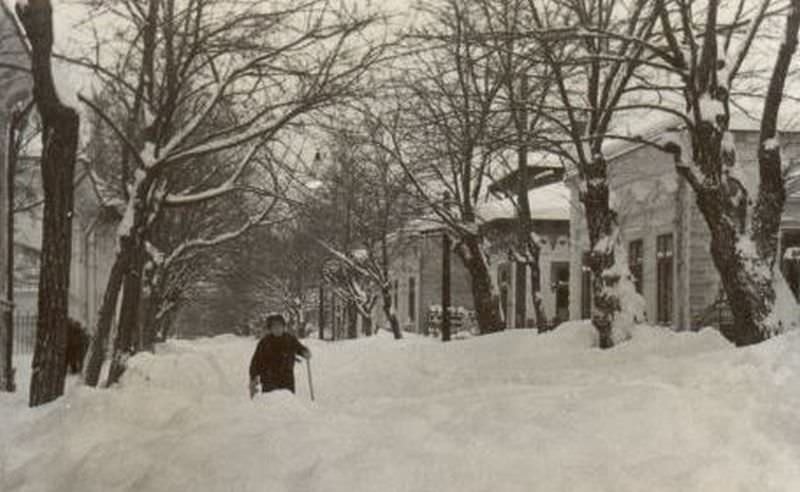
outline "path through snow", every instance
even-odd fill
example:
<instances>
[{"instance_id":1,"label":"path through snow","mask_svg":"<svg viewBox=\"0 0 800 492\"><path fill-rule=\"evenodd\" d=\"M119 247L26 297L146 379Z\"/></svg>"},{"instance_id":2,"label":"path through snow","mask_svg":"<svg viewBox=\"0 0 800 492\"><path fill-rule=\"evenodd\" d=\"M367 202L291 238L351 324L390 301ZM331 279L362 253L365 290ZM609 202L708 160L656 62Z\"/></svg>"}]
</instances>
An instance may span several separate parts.
<instances>
[{"instance_id":1,"label":"path through snow","mask_svg":"<svg viewBox=\"0 0 800 492\"><path fill-rule=\"evenodd\" d=\"M678 335L649 327L638 328L633 340L608 352L591 348L591 328L574 322L544 336L521 330L446 344L414 336L396 343L388 335L338 344L310 341L317 402L309 402L304 365L296 366L298 395L269 394L252 401L247 396L246 368L256 341L228 336L191 342L173 341L159 348L158 355L137 355L118 389L94 390L72 385L67 397L38 410L26 410L20 397L0 397L0 442L6 443L0 461L0 491L300 491L621 491L800 490L800 334L791 334L750 349L734 350L713 331Z\"/></svg>"}]
</instances>

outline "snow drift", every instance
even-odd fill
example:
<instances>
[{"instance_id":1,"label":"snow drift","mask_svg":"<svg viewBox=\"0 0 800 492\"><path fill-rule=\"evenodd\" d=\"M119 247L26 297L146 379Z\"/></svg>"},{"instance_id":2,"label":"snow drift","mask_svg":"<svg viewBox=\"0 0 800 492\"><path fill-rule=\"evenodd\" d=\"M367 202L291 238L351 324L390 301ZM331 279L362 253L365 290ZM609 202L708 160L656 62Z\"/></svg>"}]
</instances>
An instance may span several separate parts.
<instances>
[{"instance_id":1,"label":"snow drift","mask_svg":"<svg viewBox=\"0 0 800 492\"><path fill-rule=\"evenodd\" d=\"M298 396L280 392L248 399L246 369L256 341L228 336L190 342L174 341L160 346L157 355L139 354L117 389L94 390L73 385L65 398L39 409L26 410L20 396L0 397L0 451L0 488L4 491L382 491L576 491L707 490L784 491L800 488L800 335L792 333L748 349L734 349L713 330L681 335L652 327L637 327L632 340L608 352L593 348L594 332L587 323L569 323L548 334L513 331L444 344L417 336L394 342L388 334L340 344L310 341L317 402L309 402L304 365L296 368Z\"/></svg>"}]
</instances>

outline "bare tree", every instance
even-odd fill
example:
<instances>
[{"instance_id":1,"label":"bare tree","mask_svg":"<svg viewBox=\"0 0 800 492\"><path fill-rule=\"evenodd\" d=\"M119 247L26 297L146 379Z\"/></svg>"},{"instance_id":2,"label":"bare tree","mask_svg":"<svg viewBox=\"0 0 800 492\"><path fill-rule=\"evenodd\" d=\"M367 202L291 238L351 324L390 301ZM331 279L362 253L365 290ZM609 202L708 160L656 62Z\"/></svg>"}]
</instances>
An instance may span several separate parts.
<instances>
[{"instance_id":1,"label":"bare tree","mask_svg":"<svg viewBox=\"0 0 800 492\"><path fill-rule=\"evenodd\" d=\"M49 402L63 394L66 371L65 363L68 297L69 288L73 198L72 187L78 141L79 118L75 110L63 104L56 90L52 72L53 12L49 0L34 0L17 6L16 10L30 44L35 106L43 123L41 170L44 193L43 229L38 298L37 338L34 355L29 404L35 406Z\"/></svg>"},{"instance_id":2,"label":"bare tree","mask_svg":"<svg viewBox=\"0 0 800 492\"><path fill-rule=\"evenodd\" d=\"M518 34L522 39L535 42L534 49L521 50L518 57L546 68L546 81L552 93L529 108L550 127L563 137L547 137L547 149L569 162L574 170L589 231L589 263L593 278L592 285L594 304L593 322L598 332L600 348L611 347L627 325L637 318L642 319L642 299L635 291L625 257L616 253L620 245L618 213L609 199L608 164L604 151L604 142L623 137L614 133L614 124L625 111L642 109L628 97L635 91L640 70L651 66L650 55L637 39L647 40L653 38L659 15L653 3L643 0L616 2L598 2L582 0L570 0L563 2L536 2L529 0L523 14L529 26ZM620 34L615 37L595 36L599 32Z\"/></svg>"},{"instance_id":3,"label":"bare tree","mask_svg":"<svg viewBox=\"0 0 800 492\"><path fill-rule=\"evenodd\" d=\"M786 162L781 156L778 132L778 118L793 57L796 50L800 25L800 1L761 1L756 4L739 0L732 11L716 0L705 2L674 2L659 0L657 4L663 43L648 47L678 82L686 107L681 123L688 134L691 145L690 156L676 142L667 149L675 155L676 170L688 183L695 193L697 204L711 231L711 253L735 320L734 330L726 335L738 345L757 343L796 324L796 307L789 292L779 267L778 234L786 197ZM776 17L786 19L762 104L756 177L749 176L737 153L730 125L731 109L736 103L734 86L741 78L757 39L762 37Z\"/></svg>"},{"instance_id":4,"label":"bare tree","mask_svg":"<svg viewBox=\"0 0 800 492\"><path fill-rule=\"evenodd\" d=\"M503 82L487 59L487 49L476 36L480 31L475 5L461 0L423 3L424 16L432 20L406 37L411 54L403 67L398 67L399 80L392 88L392 99L397 105L377 116L382 130L375 140L404 170L419 197L437 216L457 240L456 250L470 274L473 297L481 333L489 333L501 329L502 323L497 290L493 284L476 209L486 192L489 167L496 152L494 136L501 121L495 108Z\"/></svg>"},{"instance_id":5,"label":"bare tree","mask_svg":"<svg viewBox=\"0 0 800 492\"><path fill-rule=\"evenodd\" d=\"M302 117L353 95L356 84L367 68L381 58L382 47L355 43L359 36L376 18L332 10L324 0L311 0L279 11L268 2L238 2L234 0L195 0L179 9L173 0L152 0L144 7L138 3L119 0L122 9L109 9L129 29L115 32L126 40L109 44L119 50L109 66L105 45L97 45L98 59L71 60L92 69L131 117L125 126L117 125L113 117L87 98L82 99L113 131L119 139L123 176L129 176L128 206L120 230L120 249L110 277L87 368L86 383L96 384L115 302L122 288L120 322L110 380L118 378L126 356L132 349L132 335L138 326L143 274L150 232L165 207L188 206L235 191L243 172L252 169L260 149L291 129ZM218 183L199 182L189 188L175 189L171 173L215 155L222 161L233 158L237 163Z\"/></svg>"},{"instance_id":6,"label":"bare tree","mask_svg":"<svg viewBox=\"0 0 800 492\"><path fill-rule=\"evenodd\" d=\"M601 347L612 344L612 328L619 313L639 313L624 301L634 298L623 256L613 254L618 241L617 212L609 201L607 163L602 152L605 140L626 139L659 147L675 155L677 171L694 191L712 235L711 252L736 318L736 329L729 336L738 344L754 343L784 329L793 321L786 317L786 309L775 309L778 298L789 298L776 263L779 222L785 199L785 180L777 139L777 120L792 56L796 48L798 25L798 3L765 1L752 6L743 1L724 5L720 2L642 1L599 3L578 0L565 2L528 2L532 27L523 37L537 40L539 51L528 56L548 65L558 99L545 101L538 109L567 134L570 149L561 154L575 164L589 230L595 303L594 322L599 331ZM781 16L787 20L762 107L761 136L757 181L747 178L737 158L730 126L733 87L758 36L770 19ZM613 121L624 111L667 112L687 131L691 144L691 160L678 142L658 143L614 133ZM672 101L684 100L685 111Z\"/></svg>"},{"instance_id":7,"label":"bare tree","mask_svg":"<svg viewBox=\"0 0 800 492\"><path fill-rule=\"evenodd\" d=\"M481 0L480 9L485 33L479 36L489 49L498 78L503 81L496 110L507 116L509 123L505 131L494 136L499 145L515 150L513 158L507 158L502 152L498 157L503 169L514 176L516 187L502 191L514 205L517 213L516 243L511 246L510 256L530 272L531 294L537 324L542 328L547 321L540 294L540 273L539 269L540 243L534 231L529 194L529 187L533 176L530 171L530 155L536 150L541 157L550 146L549 141L558 130L545 118L540 108L551 95L552 82L547 65L534 55L539 45L536 40L526 35L530 28L526 14L527 0ZM552 176L562 176L556 172Z\"/></svg>"},{"instance_id":8,"label":"bare tree","mask_svg":"<svg viewBox=\"0 0 800 492\"><path fill-rule=\"evenodd\" d=\"M393 156L376 142L382 132L381 123L365 111L352 117L349 125L339 125L331 130L330 147L340 166L327 178L329 195L349 197L349 241L344 243L326 235L326 230L319 228L316 238L333 259L331 266L336 265L335 274L330 273L326 276L344 297L361 306L359 310L365 320L370 319L372 306L379 298L383 313L395 338L403 338L392 297L392 260L402 254L410 243L402 232L406 222L421 211L408 177ZM367 288L373 289L378 297L366 293Z\"/></svg>"}]
</instances>

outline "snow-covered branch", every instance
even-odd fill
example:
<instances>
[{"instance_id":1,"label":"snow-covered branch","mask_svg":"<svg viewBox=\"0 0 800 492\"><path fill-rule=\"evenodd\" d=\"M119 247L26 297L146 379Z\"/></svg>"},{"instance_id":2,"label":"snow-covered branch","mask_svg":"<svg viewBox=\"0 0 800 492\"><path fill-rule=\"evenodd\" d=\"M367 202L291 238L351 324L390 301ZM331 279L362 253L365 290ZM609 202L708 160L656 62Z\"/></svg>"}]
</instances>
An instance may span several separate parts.
<instances>
[{"instance_id":1,"label":"snow-covered branch","mask_svg":"<svg viewBox=\"0 0 800 492\"><path fill-rule=\"evenodd\" d=\"M170 206L177 206L195 204L219 197L236 189L236 182L252 161L256 153L261 146L263 142L259 142L252 145L230 176L221 185L198 192L188 193L169 194L165 197L164 204Z\"/></svg>"},{"instance_id":2,"label":"snow-covered branch","mask_svg":"<svg viewBox=\"0 0 800 492\"><path fill-rule=\"evenodd\" d=\"M166 268L183 255L192 250L202 248L206 248L220 245L239 237L253 227L263 222L265 218L269 215L277 204L277 200L274 200L259 213L251 217L240 227L231 231L219 234L212 238L198 238L187 240L174 249L166 258L163 262Z\"/></svg>"}]
</instances>

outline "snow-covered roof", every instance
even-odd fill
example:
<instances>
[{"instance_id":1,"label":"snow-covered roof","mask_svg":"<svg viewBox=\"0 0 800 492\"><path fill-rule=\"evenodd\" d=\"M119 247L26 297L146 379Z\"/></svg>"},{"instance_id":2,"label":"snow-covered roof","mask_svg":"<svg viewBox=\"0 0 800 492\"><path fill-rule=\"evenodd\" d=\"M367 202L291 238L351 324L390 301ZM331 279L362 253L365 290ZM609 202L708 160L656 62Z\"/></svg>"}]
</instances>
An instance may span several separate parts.
<instances>
[{"instance_id":1,"label":"snow-covered roof","mask_svg":"<svg viewBox=\"0 0 800 492\"><path fill-rule=\"evenodd\" d=\"M621 124L627 128L618 134L634 138L652 139L664 132L684 126L684 121L676 115L660 112L651 112L646 114L628 118ZM760 120L757 118L736 109L732 107L729 123L730 130L736 132L758 132L760 128ZM627 140L609 139L604 142L603 152L607 159L612 159L622 153L639 146L643 144ZM793 113L785 109L781 112L780 131L785 132L800 132L800 122Z\"/></svg>"},{"instance_id":2,"label":"snow-covered roof","mask_svg":"<svg viewBox=\"0 0 800 492\"><path fill-rule=\"evenodd\" d=\"M569 191L564 183L559 182L529 191L528 196L530 203L532 219L537 220L569 220L570 214L570 198ZM510 198L490 200L478 206L477 213L481 220L486 222L499 219L512 219L517 217L517 211L514 201Z\"/></svg>"},{"instance_id":3,"label":"snow-covered roof","mask_svg":"<svg viewBox=\"0 0 800 492\"><path fill-rule=\"evenodd\" d=\"M403 226L400 232L405 234L414 233L421 233L433 231L443 228L442 220L434 214L428 214L428 215L410 220Z\"/></svg>"}]
</instances>

